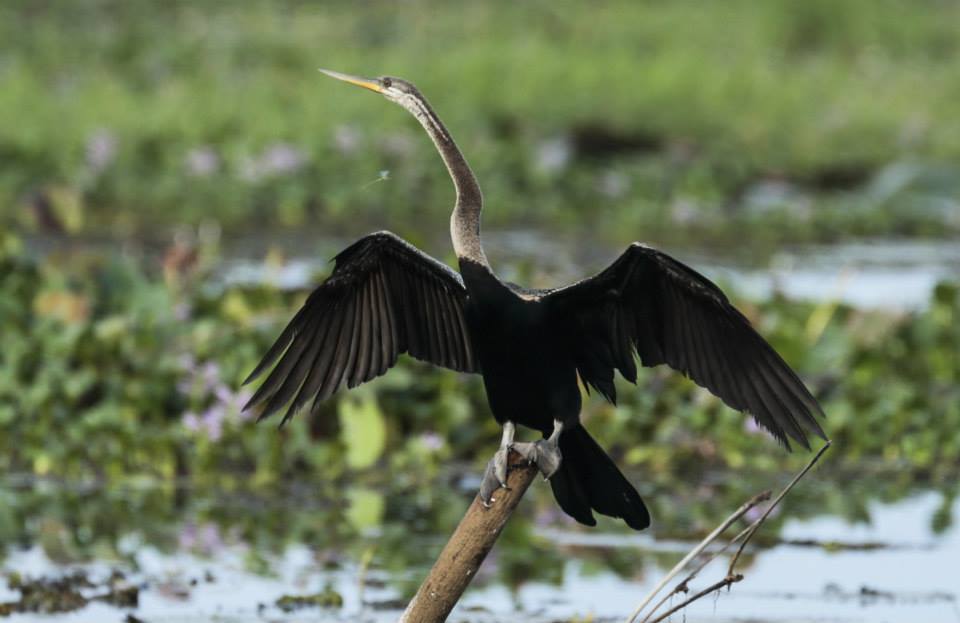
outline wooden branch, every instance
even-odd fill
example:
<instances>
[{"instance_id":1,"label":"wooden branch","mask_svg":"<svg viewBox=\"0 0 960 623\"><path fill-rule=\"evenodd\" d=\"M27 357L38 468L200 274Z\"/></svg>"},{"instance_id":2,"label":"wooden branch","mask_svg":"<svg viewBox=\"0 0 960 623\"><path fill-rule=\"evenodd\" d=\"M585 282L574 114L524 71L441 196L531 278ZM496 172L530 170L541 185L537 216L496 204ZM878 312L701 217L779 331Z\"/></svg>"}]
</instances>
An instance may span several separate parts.
<instances>
[{"instance_id":1,"label":"wooden branch","mask_svg":"<svg viewBox=\"0 0 960 623\"><path fill-rule=\"evenodd\" d=\"M494 495L494 500L489 508L485 507L478 496L476 496L426 578L400 618L398 623L443 623L460 598L498 538L504 526L538 472L536 467L528 464L521 456L511 450L508 460L511 467L507 480L508 489L499 489Z\"/></svg>"}]
</instances>

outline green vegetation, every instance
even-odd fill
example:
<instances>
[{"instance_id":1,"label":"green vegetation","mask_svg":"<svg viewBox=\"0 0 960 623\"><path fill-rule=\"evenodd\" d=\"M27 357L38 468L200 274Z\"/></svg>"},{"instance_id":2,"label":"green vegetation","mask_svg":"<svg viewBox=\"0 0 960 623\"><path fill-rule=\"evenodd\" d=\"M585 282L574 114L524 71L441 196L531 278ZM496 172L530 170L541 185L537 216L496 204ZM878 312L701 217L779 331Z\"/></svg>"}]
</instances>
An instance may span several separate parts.
<instances>
[{"instance_id":1,"label":"green vegetation","mask_svg":"<svg viewBox=\"0 0 960 623\"><path fill-rule=\"evenodd\" d=\"M370 94L321 77L316 68L408 77L423 89L460 142L484 185L490 229L534 228L568 242L552 267L584 257L588 239L616 249L635 238L681 248L724 246L758 256L785 243L846 241L859 236L952 238L960 234L960 37L960 3L902 0L554 3L324 2L162 2L9 0L0 4L0 462L0 557L34 544L53 562L108 561L136 573L138 549L216 556L235 546L252 572L267 573L289 544L309 544L323 573L355 567L409 596L437 549L436 537L451 531L499 437L478 378L438 370L405 357L389 374L299 416L281 430L240 411L251 392L239 384L308 293L271 283L227 284L220 269L232 259L263 256L267 273L310 243L309 255L328 258L334 250L313 245L387 227L422 245L444 235L453 191L433 148L408 114ZM774 299L736 302L821 397L834 447L758 540L770 545L784 520L829 513L855 521L868 519L870 503L895 501L929 486L945 493L929 524L935 534L952 526L960 452L960 284L943 282L923 311L904 314ZM744 499L781 481L810 455L784 452L751 422L673 371L643 369L636 388L623 383L618 407L589 396L582 417L650 502L657 539L686 539L709 530ZM584 574L610 571L633 578L676 560L676 552L555 544L544 536L544 527L568 528L546 486L534 486L477 582L516 587L531 579L559 584L565 558L578 560ZM8 584L21 601L0 603L0 613L80 608L89 599L135 598L122 577L66 576L60 583L9 575ZM352 605L337 583L277 607ZM550 278L550 265L504 262L506 273L524 283ZM147 578L185 593L214 579ZM626 531L618 522L601 520L603 531Z\"/></svg>"},{"instance_id":2,"label":"green vegetation","mask_svg":"<svg viewBox=\"0 0 960 623\"><path fill-rule=\"evenodd\" d=\"M263 3L101 3L6 2L0 8L0 115L11 121L0 128L0 222L24 233L129 234L166 242L171 228L216 222L234 234L277 227L356 231L356 219L404 231L428 221L442 231L452 192L428 141L399 108L318 76L316 66L409 76L427 92L466 148L485 185L494 226L549 223L563 230L595 218L597 235L712 238L742 233L745 222L754 238L829 238L851 233L945 232L960 225L949 203L959 185L960 126L953 112L960 88L957 4L933 2L606 3L601 7L505 2L453 8L443 4ZM390 374L277 431L269 423L257 426L240 414L240 381L304 295L265 287L223 287L209 276L217 252L204 249L196 272L186 276L122 254L82 251L36 260L18 235L4 233L0 306L5 345L0 357L0 468L50 476L111 479L139 474L204 480L240 474L262 484L305 472L331 479L389 463L395 473L426 472L452 458L485 457L496 436L478 382L405 360ZM908 318L773 300L748 308L763 330L822 394L844 463L902 460L919 473L958 461L957 366L956 289L943 284L928 311ZM670 471L691 465L772 467L782 460L770 441L743 432L744 420L675 374L649 370L616 408L591 399L585 416L627 464Z\"/></svg>"},{"instance_id":3,"label":"green vegetation","mask_svg":"<svg viewBox=\"0 0 960 623\"><path fill-rule=\"evenodd\" d=\"M399 479L431 476L448 459L485 461L498 436L478 379L438 370L405 358L388 375L351 392L342 392L316 414L302 413L280 433L269 422L257 425L239 410L248 394L239 383L305 297L307 292L285 293L268 286L218 286L202 269L212 261L202 255L193 275L168 272L165 280L147 273L139 262L118 256L71 259L68 267L24 259L17 239L7 234L0 266L5 276L0 293L4 346L0 361L0 470L80 479L144 476L198 480L239 479L265 484L292 476L312 476L333 483L348 473L385 470ZM937 289L928 311L905 317L829 305L814 306L777 299L743 308L774 345L809 381L829 414L826 427L841 449L834 460L849 469L869 466L872 460L917 474L946 474L960 462L960 367L956 354L960 345L960 289L944 283ZM666 476L691 467L773 470L788 464L787 456L746 420L674 372L644 369L638 388L622 387L620 406L614 407L593 396L583 414L592 430L625 464ZM802 452L790 458L790 466L805 460Z\"/></svg>"},{"instance_id":4,"label":"green vegetation","mask_svg":"<svg viewBox=\"0 0 960 623\"><path fill-rule=\"evenodd\" d=\"M404 75L420 85L448 121L479 172L489 201L488 223L500 226L531 222L573 225L596 219L599 233L614 237L734 237L747 222L772 239L831 239L846 234L939 234L960 229L955 201L960 185L960 121L957 117L960 4L929 1L629 2L622 0L601 5L497 2L466 6L435 3L305 3L7 2L0 8L0 116L8 121L0 129L0 222L80 233L151 234L186 223L215 220L231 231L311 225L337 229L358 219L405 232L413 218L444 219L452 193L430 145L407 115L372 96L323 79L315 70L320 65L359 73Z\"/></svg>"}]
</instances>

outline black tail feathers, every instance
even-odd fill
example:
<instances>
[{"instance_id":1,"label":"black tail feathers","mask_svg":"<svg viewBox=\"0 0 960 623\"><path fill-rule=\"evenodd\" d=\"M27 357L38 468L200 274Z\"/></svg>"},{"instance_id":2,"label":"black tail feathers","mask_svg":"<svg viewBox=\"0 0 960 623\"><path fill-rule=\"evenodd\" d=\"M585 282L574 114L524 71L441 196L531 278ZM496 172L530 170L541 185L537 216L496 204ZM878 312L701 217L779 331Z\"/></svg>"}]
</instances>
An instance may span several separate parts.
<instances>
[{"instance_id":1,"label":"black tail feathers","mask_svg":"<svg viewBox=\"0 0 960 623\"><path fill-rule=\"evenodd\" d=\"M578 522L591 526L597 525L591 509L608 516L624 519L628 526L637 530L646 529L650 524L650 515L644 503L635 489L619 470L613 461L581 425L562 431L559 444L562 457L561 466L550 480L554 495L561 508Z\"/></svg>"}]
</instances>

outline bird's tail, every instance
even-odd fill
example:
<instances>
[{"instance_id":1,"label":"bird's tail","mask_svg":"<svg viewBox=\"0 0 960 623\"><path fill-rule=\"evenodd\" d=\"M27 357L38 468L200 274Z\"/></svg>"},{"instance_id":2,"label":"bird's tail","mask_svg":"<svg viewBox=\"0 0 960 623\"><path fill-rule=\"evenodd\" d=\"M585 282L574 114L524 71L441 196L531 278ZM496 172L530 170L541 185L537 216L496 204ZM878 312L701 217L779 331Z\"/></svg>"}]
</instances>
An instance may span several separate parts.
<instances>
[{"instance_id":1,"label":"bird's tail","mask_svg":"<svg viewBox=\"0 0 960 623\"><path fill-rule=\"evenodd\" d=\"M619 470L613 461L581 425L564 430L560 436L559 445L562 456L561 464L550 480L554 495L561 508L569 515L581 523L592 526L597 525L591 509L608 516L624 519L628 526L637 530L646 529L650 523L649 512L636 490Z\"/></svg>"}]
</instances>

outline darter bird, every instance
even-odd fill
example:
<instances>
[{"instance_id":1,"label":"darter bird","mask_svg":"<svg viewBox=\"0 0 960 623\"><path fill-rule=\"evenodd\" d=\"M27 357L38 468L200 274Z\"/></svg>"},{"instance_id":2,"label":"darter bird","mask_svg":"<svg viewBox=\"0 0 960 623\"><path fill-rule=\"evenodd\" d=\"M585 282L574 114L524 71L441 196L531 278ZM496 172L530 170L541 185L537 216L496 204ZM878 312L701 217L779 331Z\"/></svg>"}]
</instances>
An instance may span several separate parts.
<instances>
[{"instance_id":1,"label":"darter bird","mask_svg":"<svg viewBox=\"0 0 960 623\"><path fill-rule=\"evenodd\" d=\"M546 290L527 289L499 280L485 256L479 232L483 199L478 181L452 137L423 95L409 82L394 77L364 78L323 70L329 76L378 93L412 113L432 139L451 177L457 194L449 226L460 273L385 230L363 237L337 255L332 275L312 293L250 375L247 383L273 367L248 404L265 417L287 406L284 422L310 401L314 408L344 384L351 388L385 373L402 353L456 371L481 374L492 414L503 427L502 442L485 470L479 494L486 504L506 481L510 448L534 464L549 481L560 508L579 522L595 526L593 511L624 520L632 529L646 529L651 519L641 496L580 422L581 393L578 381L615 403L614 371L636 384L637 360L644 366L669 365L713 393L734 409L746 412L789 449L788 437L809 449L808 434L827 439L816 418L824 413L800 379L713 282L669 255L640 243L633 243L606 270L572 285ZM530 443L513 441L517 424L541 431L543 439Z\"/></svg>"}]
</instances>

